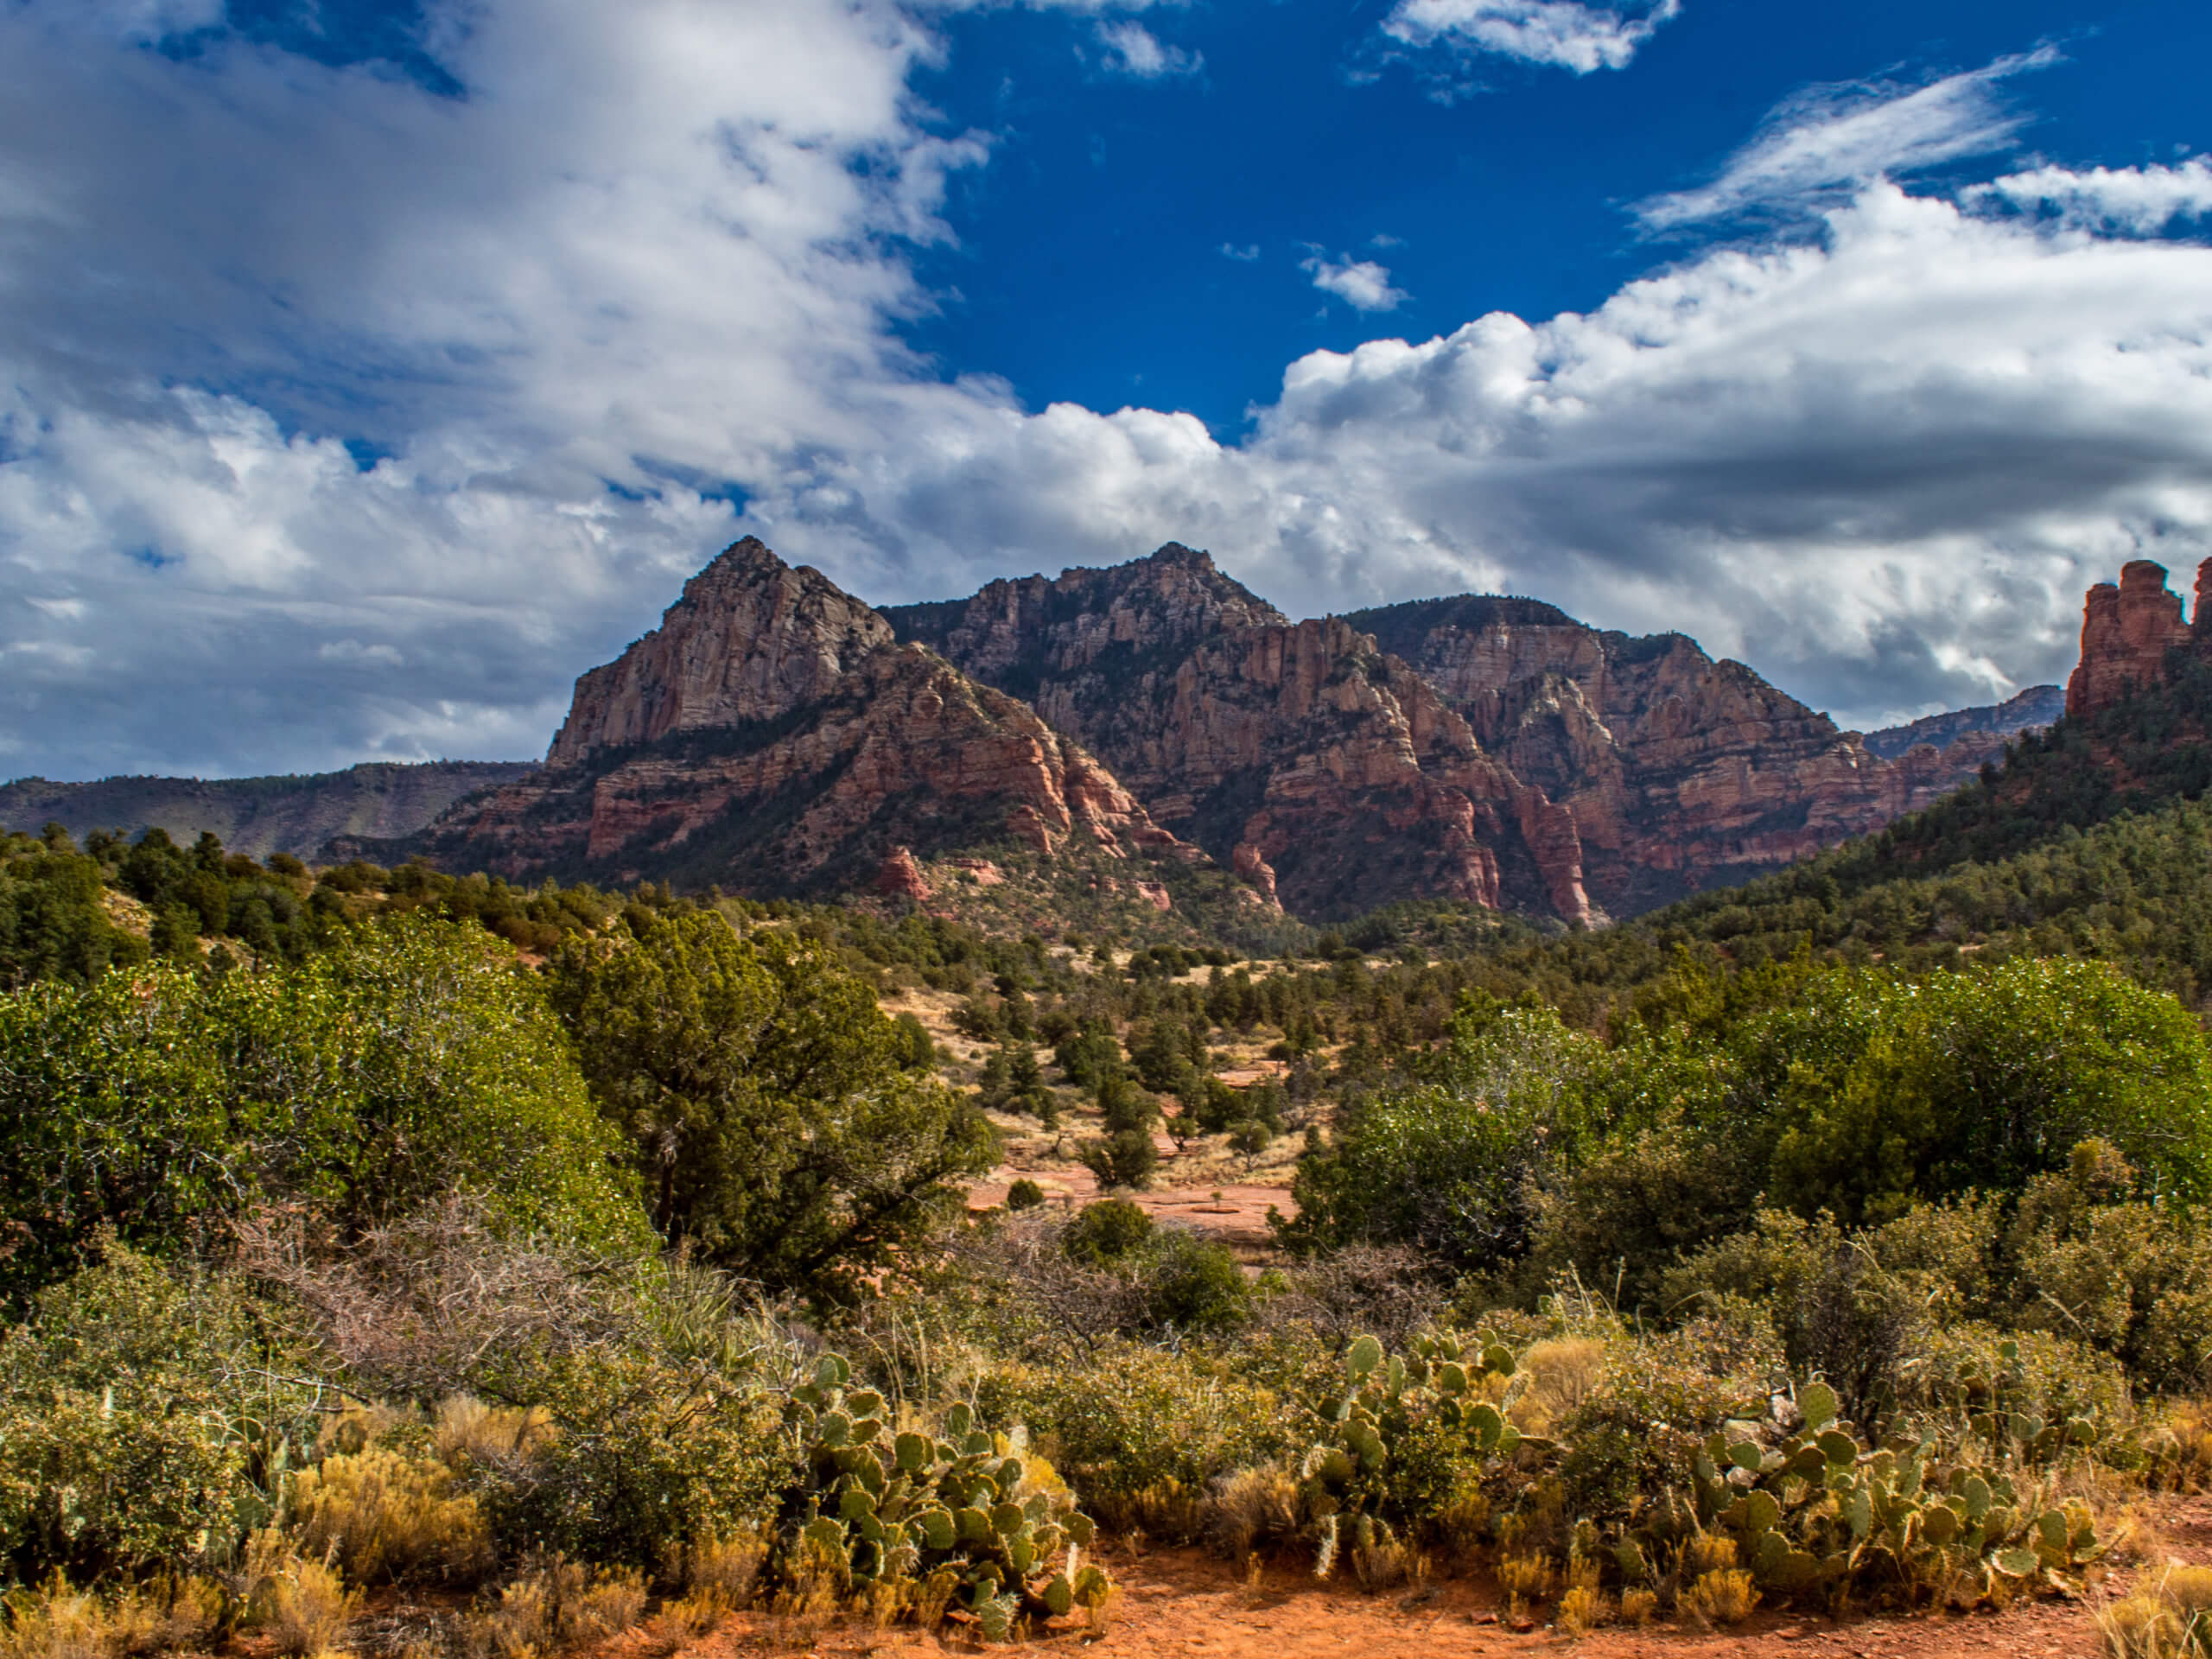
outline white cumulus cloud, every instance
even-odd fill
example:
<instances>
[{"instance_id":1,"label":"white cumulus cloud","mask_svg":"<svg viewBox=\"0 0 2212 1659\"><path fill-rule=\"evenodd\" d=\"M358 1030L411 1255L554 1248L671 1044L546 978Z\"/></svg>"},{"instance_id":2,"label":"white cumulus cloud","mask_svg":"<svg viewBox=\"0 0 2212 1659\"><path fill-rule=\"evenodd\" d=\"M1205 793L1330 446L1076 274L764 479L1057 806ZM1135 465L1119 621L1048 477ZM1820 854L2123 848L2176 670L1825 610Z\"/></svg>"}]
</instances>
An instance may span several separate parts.
<instances>
[{"instance_id":1,"label":"white cumulus cloud","mask_svg":"<svg viewBox=\"0 0 2212 1659\"><path fill-rule=\"evenodd\" d=\"M2051 165L2001 177L1972 193L1980 199L2000 200L2030 212L2050 211L2069 222L2092 228L2118 230L2141 236L2159 232L2177 219L2212 216L2212 162L2200 156L2176 166L2075 170Z\"/></svg>"},{"instance_id":2,"label":"white cumulus cloud","mask_svg":"<svg viewBox=\"0 0 2212 1659\"><path fill-rule=\"evenodd\" d=\"M2202 167L2027 173L1955 200L1880 179L1827 188L1807 233L1699 251L1580 315L1479 317L1434 336L1299 358L1243 442L1224 444L1191 415L1057 405L1033 413L987 377L946 380L900 345L895 325L926 307L904 251L931 237L947 173L991 163L987 141L920 127L909 77L944 48L887 0L639 0L618 11L550 0L435 0L430 41L466 97L221 38L186 58L143 49L145 8L22 0L0 9L0 720L12 767L54 775L309 769L365 759L542 753L576 676L644 630L708 554L747 531L880 601L950 596L1003 573L1128 558L1172 537L1202 545L1288 610L1306 613L1465 588L1533 592L1605 626L1685 629L1850 721L1925 712L2065 672L2086 585L2145 555L2185 569L2212 551L2212 251L2185 234ZM1351 304L1397 296L1385 267L1315 251L1307 274Z\"/></svg>"},{"instance_id":3,"label":"white cumulus cloud","mask_svg":"<svg viewBox=\"0 0 2212 1659\"><path fill-rule=\"evenodd\" d=\"M1163 43L1141 24L1130 20L1098 25L1095 34L1109 71L1142 79L1159 79L1197 74L1203 67L1203 54Z\"/></svg>"},{"instance_id":4,"label":"white cumulus cloud","mask_svg":"<svg viewBox=\"0 0 2212 1659\"><path fill-rule=\"evenodd\" d=\"M1659 0L1639 10L1627 11L1585 4L1577 0L1398 0L1381 27L1386 38L1415 49L1441 47L1458 51L1506 57L1570 70L1577 75L1625 67L1662 25L1681 15L1681 0Z\"/></svg>"},{"instance_id":5,"label":"white cumulus cloud","mask_svg":"<svg viewBox=\"0 0 2212 1659\"><path fill-rule=\"evenodd\" d=\"M1300 268L1310 274L1314 288L1340 299L1363 313L1393 310L1410 296L1391 284L1389 269L1374 261L1351 259L1348 255L1332 261L1318 252L1301 262Z\"/></svg>"}]
</instances>

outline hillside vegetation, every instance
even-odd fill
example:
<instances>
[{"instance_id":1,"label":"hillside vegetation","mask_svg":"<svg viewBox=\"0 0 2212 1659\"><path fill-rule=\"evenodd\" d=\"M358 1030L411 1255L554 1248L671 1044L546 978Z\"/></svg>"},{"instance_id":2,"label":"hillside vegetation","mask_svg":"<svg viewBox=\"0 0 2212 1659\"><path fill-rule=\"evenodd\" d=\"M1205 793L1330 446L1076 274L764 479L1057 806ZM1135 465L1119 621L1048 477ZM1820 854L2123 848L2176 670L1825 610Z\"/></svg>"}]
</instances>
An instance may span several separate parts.
<instances>
[{"instance_id":1,"label":"hillside vegetation","mask_svg":"<svg viewBox=\"0 0 2212 1659\"><path fill-rule=\"evenodd\" d=\"M649 1623L669 1643L745 1606L956 1626L987 1640L1096 1627L1113 1616L1100 1538L1141 1534L1382 1589L1448 1572L1493 1580L1512 1622L1730 1624L1755 1606L1970 1607L2078 1589L2125 1548L2130 1502L2212 1479L2212 1052L2201 1025L2212 832L2190 741L2183 714L2121 709L2030 743L1961 798L1806 866L1605 932L1548 935L1465 908L1407 906L1255 957L1247 942L1161 942L1044 925L1013 938L895 902L852 908L548 886L232 855L215 841L15 836L0 853L0 1127L10 1329L0 1346L0 1532L12 1650L54 1658L257 1642L305 1656L340 1643L365 1592L408 1586L414 1652L511 1659ZM1284 1136L1300 1151L1276 1263L1261 1274L1113 1192L1151 1180L1159 1132L1248 1158ZM1110 1195L1082 1207L965 1205L1009 1123L1071 1137ZM982 1062L959 1066L880 999L927 990ZM2187 1641L2188 1607L2149 1589L2111 1615L2134 1639Z\"/></svg>"}]
</instances>

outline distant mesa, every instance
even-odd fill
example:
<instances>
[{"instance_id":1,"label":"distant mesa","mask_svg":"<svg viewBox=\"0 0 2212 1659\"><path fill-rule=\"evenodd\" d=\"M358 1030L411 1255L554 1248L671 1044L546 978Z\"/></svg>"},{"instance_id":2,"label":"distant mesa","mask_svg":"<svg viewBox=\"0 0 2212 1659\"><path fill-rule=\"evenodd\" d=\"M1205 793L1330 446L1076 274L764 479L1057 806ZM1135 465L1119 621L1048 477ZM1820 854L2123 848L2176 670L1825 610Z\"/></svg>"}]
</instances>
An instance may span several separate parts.
<instances>
[{"instance_id":1,"label":"distant mesa","mask_svg":"<svg viewBox=\"0 0 2212 1659\"><path fill-rule=\"evenodd\" d=\"M1913 747L1926 746L1942 751L1959 743L1976 743L1994 748L1992 760L2001 754L2002 741L2052 725L2065 711L2066 691L2057 685L2045 684L2030 687L2001 703L1966 708L1865 734L1864 744L1870 752L1891 760L1902 759Z\"/></svg>"},{"instance_id":2,"label":"distant mesa","mask_svg":"<svg viewBox=\"0 0 2212 1659\"><path fill-rule=\"evenodd\" d=\"M534 772L535 763L440 761L420 763L368 763L335 772L209 780L151 777L117 777L94 782L58 783L31 777L0 786L0 826L32 833L57 821L79 839L95 830L120 831L132 837L157 826L182 843L213 832L228 849L261 859L280 853L320 861L333 839L347 836L391 837L414 834L461 798Z\"/></svg>"}]
</instances>

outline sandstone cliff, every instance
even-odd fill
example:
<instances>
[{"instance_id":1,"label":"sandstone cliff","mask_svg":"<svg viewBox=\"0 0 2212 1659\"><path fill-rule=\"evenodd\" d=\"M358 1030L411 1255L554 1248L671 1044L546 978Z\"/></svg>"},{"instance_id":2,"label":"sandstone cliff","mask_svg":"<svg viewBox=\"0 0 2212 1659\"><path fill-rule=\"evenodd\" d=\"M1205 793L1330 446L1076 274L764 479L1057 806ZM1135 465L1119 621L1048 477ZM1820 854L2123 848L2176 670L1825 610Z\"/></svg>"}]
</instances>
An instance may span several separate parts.
<instances>
[{"instance_id":1,"label":"sandstone cliff","mask_svg":"<svg viewBox=\"0 0 2212 1659\"><path fill-rule=\"evenodd\" d=\"M1353 613L1345 620L1403 658L1466 718L1478 741L1516 776L1573 815L1592 899L1615 915L1637 912L1708 885L1796 860L1925 804L1972 777L2003 740L1912 747L1892 762L1736 661L1715 661L1682 634L1637 637L1590 628L1553 607L1529 600L1466 595Z\"/></svg>"},{"instance_id":2,"label":"sandstone cliff","mask_svg":"<svg viewBox=\"0 0 2212 1659\"><path fill-rule=\"evenodd\" d=\"M993 583L969 600L885 609L903 639L932 645L964 671L1030 700L1046 719L1102 756L1165 826L1204 849L1302 917L1332 919L1402 899L1439 897L1591 920L1574 818L1484 752L1471 727L1428 683L1357 629L1337 619L1294 624L1220 571L1205 554L1173 543L1129 565Z\"/></svg>"},{"instance_id":3,"label":"sandstone cliff","mask_svg":"<svg viewBox=\"0 0 2212 1659\"><path fill-rule=\"evenodd\" d=\"M750 892L897 891L915 898L931 890L915 861L973 847L1014 846L1049 861L1074 855L1190 864L1200 855L1159 827L1106 767L1023 703L969 678L922 646L898 644L883 619L810 569L789 567L755 539L731 547L690 582L657 628L612 663L584 675L543 769L462 804L406 849L444 865L524 878L664 879L698 887L715 882ZM1130 879L1153 885L1148 868Z\"/></svg>"},{"instance_id":4,"label":"sandstone cliff","mask_svg":"<svg viewBox=\"0 0 2212 1659\"><path fill-rule=\"evenodd\" d=\"M2194 628L2183 621L2183 599L2167 589L2167 568L2145 559L2124 564L2119 584L2096 583L2088 591L2085 604L2081 658L2066 689L2066 713L2084 717L2115 704L2133 691L2146 690L2164 682L2169 652L2206 641L2212 630L2212 559L2206 560L2198 569Z\"/></svg>"}]
</instances>

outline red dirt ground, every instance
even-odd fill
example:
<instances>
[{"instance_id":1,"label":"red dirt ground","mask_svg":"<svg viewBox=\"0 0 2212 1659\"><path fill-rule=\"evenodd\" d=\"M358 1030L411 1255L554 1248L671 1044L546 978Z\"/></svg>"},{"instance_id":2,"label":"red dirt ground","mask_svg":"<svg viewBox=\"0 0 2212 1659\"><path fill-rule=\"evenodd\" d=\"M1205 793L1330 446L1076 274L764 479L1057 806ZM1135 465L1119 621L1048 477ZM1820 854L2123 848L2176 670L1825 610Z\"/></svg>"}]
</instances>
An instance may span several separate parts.
<instances>
[{"instance_id":1,"label":"red dirt ground","mask_svg":"<svg viewBox=\"0 0 2212 1659\"><path fill-rule=\"evenodd\" d=\"M1120 1591L1104 1635L1077 1630L1040 1637L1014 1648L982 1649L950 1627L940 1637L833 1622L809 1626L760 1615L741 1618L682 1650L683 1659L751 1659L751 1656L806 1656L817 1659L938 1659L946 1653L1011 1652L1117 1659L1182 1654L1196 1659L1427 1659L1433 1655L1487 1659L1542 1652L1570 1652L1580 1659L1961 1659L2094 1656L2101 1650L2094 1606L2126 1592L2137 1573L2117 1569L2084 1600L2028 1602L1999 1612L1847 1619L1763 1611L1732 1630L1709 1631L1662 1623L1646 1629L1607 1629L1573 1640L1541 1629L1516 1634L1500 1624L1496 1596L1480 1581L1447 1581L1415 1591L1370 1595L1339 1585L1317 1585L1290 1566L1269 1569L1255 1590L1235 1569L1197 1552L1153 1551L1135 1559L1109 1554ZM2158 1520L2177 1559L2212 1560L2212 1499L2196 1498L2162 1504ZM653 1650L641 1634L608 1643L605 1659L645 1659Z\"/></svg>"}]
</instances>

